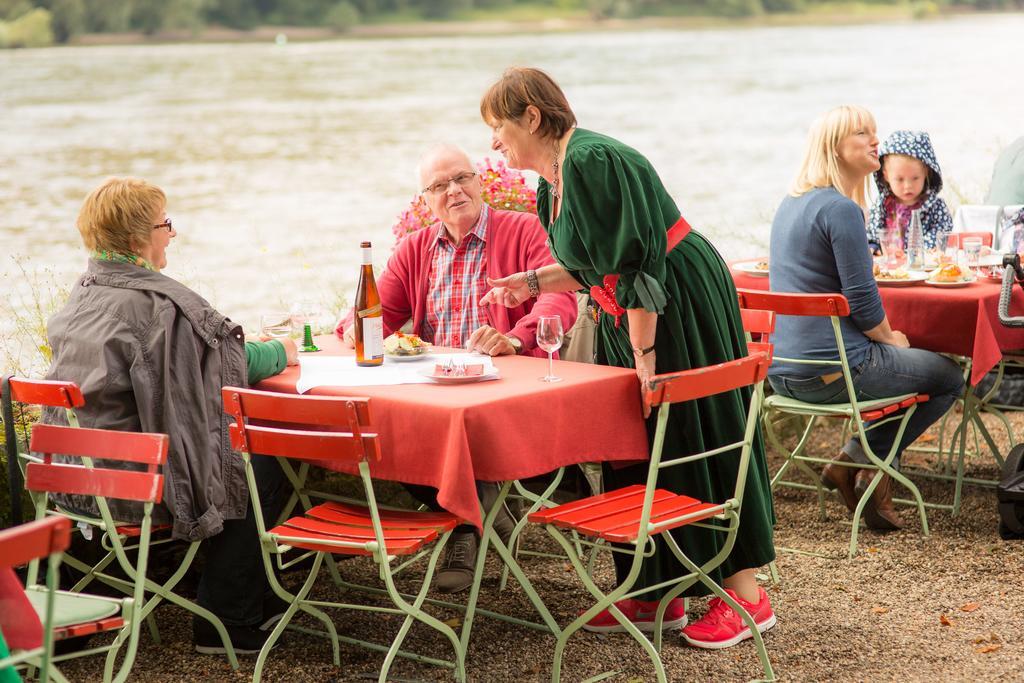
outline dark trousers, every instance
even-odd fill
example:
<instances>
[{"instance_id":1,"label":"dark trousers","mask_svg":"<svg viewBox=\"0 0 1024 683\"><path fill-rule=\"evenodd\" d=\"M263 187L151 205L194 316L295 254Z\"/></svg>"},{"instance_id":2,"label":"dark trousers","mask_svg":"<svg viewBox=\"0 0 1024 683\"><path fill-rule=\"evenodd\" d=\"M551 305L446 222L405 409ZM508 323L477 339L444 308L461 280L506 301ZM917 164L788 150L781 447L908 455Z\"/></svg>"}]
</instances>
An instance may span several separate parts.
<instances>
[{"instance_id":1,"label":"dark trousers","mask_svg":"<svg viewBox=\"0 0 1024 683\"><path fill-rule=\"evenodd\" d=\"M429 486L403 483L402 485L405 489L415 500L424 505L433 511L444 511L437 501L437 489ZM476 527L469 524L463 524L455 528L453 533L470 533L476 531ZM477 490L478 498L481 496L480 485L477 481Z\"/></svg>"},{"instance_id":2,"label":"dark trousers","mask_svg":"<svg viewBox=\"0 0 1024 683\"><path fill-rule=\"evenodd\" d=\"M226 625L251 626L264 622L263 601L269 587L262 558L255 516L250 502L246 518L225 521L222 532L204 541L205 565L198 585L198 603L222 619ZM252 464L258 488L264 522L269 526L274 524L286 501L290 487L275 457L253 455Z\"/></svg>"}]
</instances>

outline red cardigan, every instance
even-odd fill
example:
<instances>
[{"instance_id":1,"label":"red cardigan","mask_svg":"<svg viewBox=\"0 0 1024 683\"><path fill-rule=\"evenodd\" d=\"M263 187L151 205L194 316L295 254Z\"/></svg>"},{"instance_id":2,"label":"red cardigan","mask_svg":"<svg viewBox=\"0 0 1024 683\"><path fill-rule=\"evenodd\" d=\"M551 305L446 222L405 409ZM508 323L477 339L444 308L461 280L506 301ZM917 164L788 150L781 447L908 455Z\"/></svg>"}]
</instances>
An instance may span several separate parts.
<instances>
[{"instance_id":1,"label":"red cardigan","mask_svg":"<svg viewBox=\"0 0 1024 683\"><path fill-rule=\"evenodd\" d=\"M427 278L443 225L439 223L435 226L417 231L400 241L376 283L382 301L385 337L401 327L412 318L414 333L421 334L426 313ZM546 241L546 235L536 215L529 213L489 209L486 243L487 277L497 278L554 263ZM542 294L513 309L494 304L489 306L489 317L498 331L516 336L523 343L523 354L542 357L547 354L537 347L535 338L537 321L540 315L560 315L564 331L569 331L577 316L577 301L572 292ZM352 321L352 311L337 326L336 333L341 337Z\"/></svg>"}]
</instances>

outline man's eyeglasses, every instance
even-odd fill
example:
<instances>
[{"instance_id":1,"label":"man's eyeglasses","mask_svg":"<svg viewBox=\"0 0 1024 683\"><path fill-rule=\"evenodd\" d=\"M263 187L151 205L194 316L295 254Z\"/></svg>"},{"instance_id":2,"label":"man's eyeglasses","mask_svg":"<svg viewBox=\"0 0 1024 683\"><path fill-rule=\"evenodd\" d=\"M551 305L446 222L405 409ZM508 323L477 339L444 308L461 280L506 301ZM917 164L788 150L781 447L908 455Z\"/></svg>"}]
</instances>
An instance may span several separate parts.
<instances>
[{"instance_id":1,"label":"man's eyeglasses","mask_svg":"<svg viewBox=\"0 0 1024 683\"><path fill-rule=\"evenodd\" d=\"M151 226L155 229L166 228L169 233L174 230L171 219L167 218L164 222Z\"/></svg>"},{"instance_id":2,"label":"man's eyeglasses","mask_svg":"<svg viewBox=\"0 0 1024 683\"><path fill-rule=\"evenodd\" d=\"M451 183L454 182L463 187L467 185L477 176L477 172L465 172L445 180L435 183L423 189L422 193L434 195L438 195L446 192Z\"/></svg>"}]
</instances>

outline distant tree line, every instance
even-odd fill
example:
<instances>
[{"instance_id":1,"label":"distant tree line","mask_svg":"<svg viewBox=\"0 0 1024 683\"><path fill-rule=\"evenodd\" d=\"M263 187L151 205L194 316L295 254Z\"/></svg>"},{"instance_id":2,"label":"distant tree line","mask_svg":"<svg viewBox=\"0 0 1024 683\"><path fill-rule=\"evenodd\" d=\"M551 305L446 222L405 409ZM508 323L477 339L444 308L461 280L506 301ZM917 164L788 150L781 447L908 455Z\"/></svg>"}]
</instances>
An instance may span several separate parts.
<instances>
[{"instance_id":1,"label":"distant tree line","mask_svg":"<svg viewBox=\"0 0 1024 683\"><path fill-rule=\"evenodd\" d=\"M554 7L564 11L585 11L595 18L661 15L711 15L740 17L771 13L797 12L817 4L826 4L833 0L0 0L0 47L28 47L67 42L79 34L138 31L149 34L170 30L198 32L209 24L244 30L263 25L327 27L342 32L363 21L399 18L406 21L444 19L475 8L498 9L519 4ZM1024 8L1024 0L862 0L863 4L891 5L900 4L912 6L921 13L935 12L941 6L965 6L985 10Z\"/></svg>"}]
</instances>

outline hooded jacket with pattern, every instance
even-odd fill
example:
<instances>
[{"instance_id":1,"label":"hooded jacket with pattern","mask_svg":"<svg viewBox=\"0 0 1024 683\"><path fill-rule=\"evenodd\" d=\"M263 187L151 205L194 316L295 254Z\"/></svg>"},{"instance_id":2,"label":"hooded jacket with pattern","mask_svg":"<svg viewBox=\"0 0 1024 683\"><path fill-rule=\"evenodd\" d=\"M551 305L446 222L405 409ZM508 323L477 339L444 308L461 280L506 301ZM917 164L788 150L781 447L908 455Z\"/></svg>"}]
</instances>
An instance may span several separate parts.
<instances>
[{"instance_id":1,"label":"hooded jacket with pattern","mask_svg":"<svg viewBox=\"0 0 1024 683\"><path fill-rule=\"evenodd\" d=\"M920 210L924 246L927 250L944 247L944 238L953 228L952 218L945 202L938 196L943 186L941 171L928 132L898 130L889 135L879 148L879 161L884 165L884 156L891 154L900 154L914 158L925 164L929 171L922 195L914 206L907 207L902 205L893 194L885 179L881 168L874 173L874 179L880 193L872 207L867 227L868 240L881 243L887 227L899 226L902 230L904 247L906 247L906 230L909 226L910 212L915 209Z\"/></svg>"},{"instance_id":2,"label":"hooded jacket with pattern","mask_svg":"<svg viewBox=\"0 0 1024 683\"><path fill-rule=\"evenodd\" d=\"M172 523L174 538L196 540L220 533L224 520L246 517L248 494L242 459L232 452L228 433L229 417L222 411L222 386L247 386L246 357L242 329L211 306L204 298L170 277L133 265L92 259L74 287L65 307L49 319L47 333L54 357L47 379L76 381L84 393L85 406L76 410L81 427L163 433L170 437L162 504L154 508L154 523ZM141 504L108 498L113 518L130 524L141 519ZM94 498L81 496L57 496L57 503L79 512L96 514ZM42 421L52 424L66 424L63 409L46 409ZM136 469L131 463L107 462L103 466Z\"/></svg>"}]
</instances>

